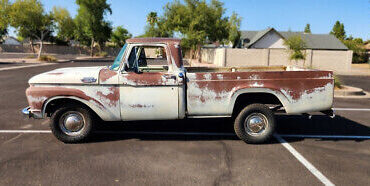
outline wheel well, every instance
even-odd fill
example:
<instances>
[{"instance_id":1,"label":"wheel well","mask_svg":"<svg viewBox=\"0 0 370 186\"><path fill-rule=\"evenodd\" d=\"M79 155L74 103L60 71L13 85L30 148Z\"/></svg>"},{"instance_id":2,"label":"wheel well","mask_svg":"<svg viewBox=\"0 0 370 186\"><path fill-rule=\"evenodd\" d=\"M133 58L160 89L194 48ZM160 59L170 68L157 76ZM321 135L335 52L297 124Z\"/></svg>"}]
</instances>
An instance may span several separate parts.
<instances>
[{"instance_id":1,"label":"wheel well","mask_svg":"<svg viewBox=\"0 0 370 186\"><path fill-rule=\"evenodd\" d=\"M56 99L51 101L46 105L45 112L46 116L51 117L51 116L55 111L63 106L64 107L68 106L72 106L76 107L77 106L82 107L89 110L92 113L96 116L98 116L92 109L85 104L77 100L72 99L68 98L59 98L61 99Z\"/></svg>"},{"instance_id":2,"label":"wheel well","mask_svg":"<svg viewBox=\"0 0 370 186\"><path fill-rule=\"evenodd\" d=\"M265 104L269 106L283 106L279 99L274 95L270 93L246 93L238 96L235 102L233 110L233 116L235 116L246 106L250 104L256 103Z\"/></svg>"}]
</instances>

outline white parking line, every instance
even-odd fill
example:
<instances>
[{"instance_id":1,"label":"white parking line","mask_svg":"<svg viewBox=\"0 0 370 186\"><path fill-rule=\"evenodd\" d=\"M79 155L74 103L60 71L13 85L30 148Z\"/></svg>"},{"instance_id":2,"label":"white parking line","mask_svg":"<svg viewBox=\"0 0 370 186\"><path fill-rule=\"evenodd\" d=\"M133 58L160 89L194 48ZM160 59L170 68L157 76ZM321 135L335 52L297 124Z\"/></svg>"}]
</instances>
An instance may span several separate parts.
<instances>
[{"instance_id":1,"label":"white parking line","mask_svg":"<svg viewBox=\"0 0 370 186\"><path fill-rule=\"evenodd\" d=\"M280 136L279 135L275 135L275 137L290 153L300 162L316 177L325 185L333 186L334 184L317 169L308 161L297 151L286 141Z\"/></svg>"},{"instance_id":2,"label":"white parking line","mask_svg":"<svg viewBox=\"0 0 370 186\"><path fill-rule=\"evenodd\" d=\"M58 63L43 63L43 64L27 65L22 66L8 67L0 68L0 71L10 70L17 69L25 68L34 67L41 66L54 65Z\"/></svg>"},{"instance_id":3,"label":"white parking line","mask_svg":"<svg viewBox=\"0 0 370 186\"><path fill-rule=\"evenodd\" d=\"M370 108L332 108L336 111L370 111Z\"/></svg>"},{"instance_id":4,"label":"white parking line","mask_svg":"<svg viewBox=\"0 0 370 186\"><path fill-rule=\"evenodd\" d=\"M49 130L0 130L0 133L51 133L51 131Z\"/></svg>"},{"instance_id":5,"label":"white parking line","mask_svg":"<svg viewBox=\"0 0 370 186\"><path fill-rule=\"evenodd\" d=\"M370 139L370 136L358 136L342 135L307 135L285 134L279 134L279 136L284 137L301 138L321 138L338 139Z\"/></svg>"}]
</instances>

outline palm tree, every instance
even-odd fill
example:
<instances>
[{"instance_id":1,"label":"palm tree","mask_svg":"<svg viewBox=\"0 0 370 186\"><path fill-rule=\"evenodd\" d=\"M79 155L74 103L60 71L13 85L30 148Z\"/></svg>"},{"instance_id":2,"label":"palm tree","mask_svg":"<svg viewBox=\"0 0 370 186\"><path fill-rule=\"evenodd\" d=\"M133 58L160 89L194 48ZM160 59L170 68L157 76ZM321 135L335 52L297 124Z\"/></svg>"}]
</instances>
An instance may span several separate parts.
<instances>
[{"instance_id":1,"label":"palm tree","mask_svg":"<svg viewBox=\"0 0 370 186\"><path fill-rule=\"evenodd\" d=\"M158 12L150 12L147 16L147 22L152 26L156 25L154 24L157 23L158 20L157 13Z\"/></svg>"}]
</instances>

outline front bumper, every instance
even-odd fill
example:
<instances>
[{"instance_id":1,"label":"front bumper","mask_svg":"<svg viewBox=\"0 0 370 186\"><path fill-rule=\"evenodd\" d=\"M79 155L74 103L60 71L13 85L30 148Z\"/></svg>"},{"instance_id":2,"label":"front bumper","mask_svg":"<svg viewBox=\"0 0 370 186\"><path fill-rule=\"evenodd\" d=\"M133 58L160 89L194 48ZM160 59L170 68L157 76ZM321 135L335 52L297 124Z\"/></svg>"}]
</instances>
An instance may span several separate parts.
<instances>
[{"instance_id":1,"label":"front bumper","mask_svg":"<svg viewBox=\"0 0 370 186\"><path fill-rule=\"evenodd\" d=\"M23 109L22 110L22 114L29 117L30 119L31 117L37 119L41 119L43 118L41 112L35 112L31 111L31 110L29 106Z\"/></svg>"}]
</instances>

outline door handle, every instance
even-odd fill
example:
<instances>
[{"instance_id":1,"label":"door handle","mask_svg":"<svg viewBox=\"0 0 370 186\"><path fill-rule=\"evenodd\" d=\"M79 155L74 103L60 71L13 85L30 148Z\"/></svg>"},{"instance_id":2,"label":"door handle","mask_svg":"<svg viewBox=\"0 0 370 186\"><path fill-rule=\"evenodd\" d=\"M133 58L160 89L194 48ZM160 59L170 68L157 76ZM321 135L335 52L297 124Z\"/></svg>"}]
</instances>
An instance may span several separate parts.
<instances>
[{"instance_id":1,"label":"door handle","mask_svg":"<svg viewBox=\"0 0 370 186\"><path fill-rule=\"evenodd\" d=\"M174 75L165 74L161 76L164 78L167 79L172 79L176 80L176 76Z\"/></svg>"}]
</instances>

